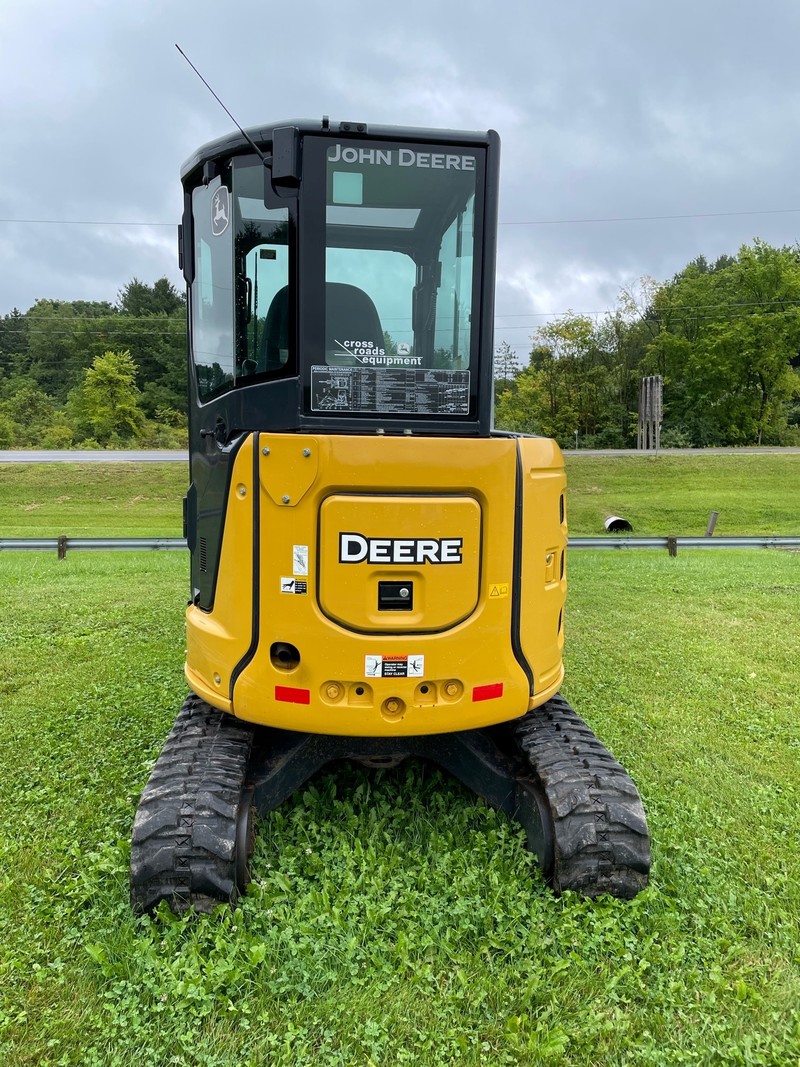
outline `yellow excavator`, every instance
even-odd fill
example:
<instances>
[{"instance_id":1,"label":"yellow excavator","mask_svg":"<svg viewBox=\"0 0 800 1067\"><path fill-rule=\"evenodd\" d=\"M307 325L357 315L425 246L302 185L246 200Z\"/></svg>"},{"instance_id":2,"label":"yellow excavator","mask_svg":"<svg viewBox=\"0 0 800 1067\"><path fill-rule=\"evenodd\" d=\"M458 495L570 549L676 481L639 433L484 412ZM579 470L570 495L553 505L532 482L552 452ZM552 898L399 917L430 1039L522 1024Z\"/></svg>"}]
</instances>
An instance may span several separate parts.
<instances>
[{"instance_id":1,"label":"yellow excavator","mask_svg":"<svg viewBox=\"0 0 800 1067\"><path fill-rule=\"evenodd\" d=\"M520 823L552 889L632 897L648 882L649 838L641 799L630 777L561 696L567 528L563 455L554 441L493 429L493 313L500 142L496 133L384 127L324 120L288 121L234 133L202 147L182 167L184 210L179 243L189 302L190 485L183 505L192 568L185 671L191 690L141 796L132 837L131 902L141 912L165 900L174 910L234 901L247 885L257 815L265 816L328 762L344 758L387 768L410 756L434 761Z\"/></svg>"}]
</instances>

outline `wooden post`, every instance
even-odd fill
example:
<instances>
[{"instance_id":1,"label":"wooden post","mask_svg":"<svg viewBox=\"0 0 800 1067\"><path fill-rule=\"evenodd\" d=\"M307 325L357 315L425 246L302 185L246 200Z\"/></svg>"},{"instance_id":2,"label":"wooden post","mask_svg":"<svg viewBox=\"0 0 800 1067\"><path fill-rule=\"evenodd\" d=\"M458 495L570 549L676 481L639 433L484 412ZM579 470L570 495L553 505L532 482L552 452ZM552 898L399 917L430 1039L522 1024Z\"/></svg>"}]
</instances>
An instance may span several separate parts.
<instances>
[{"instance_id":1,"label":"wooden post","mask_svg":"<svg viewBox=\"0 0 800 1067\"><path fill-rule=\"evenodd\" d=\"M642 450L658 450L660 446L660 436L663 406L663 377L659 375L643 377L640 384L639 411L637 441L637 449Z\"/></svg>"}]
</instances>

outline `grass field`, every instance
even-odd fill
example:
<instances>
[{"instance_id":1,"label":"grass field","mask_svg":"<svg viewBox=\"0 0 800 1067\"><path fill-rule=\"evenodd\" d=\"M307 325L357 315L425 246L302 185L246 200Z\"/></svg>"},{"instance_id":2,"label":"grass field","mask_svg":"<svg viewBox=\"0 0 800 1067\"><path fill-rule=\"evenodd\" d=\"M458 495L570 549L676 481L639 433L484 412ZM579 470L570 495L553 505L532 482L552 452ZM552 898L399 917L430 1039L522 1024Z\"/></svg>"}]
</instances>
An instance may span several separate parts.
<instances>
[{"instance_id":1,"label":"grass field","mask_svg":"<svg viewBox=\"0 0 800 1067\"><path fill-rule=\"evenodd\" d=\"M719 512L717 531L719 535L794 534L800 533L800 455L739 453L730 455L679 455L599 457L576 454L567 455L569 526L573 537L603 534L605 517L613 513L629 519L636 535L703 535L711 511ZM189 472L183 464L121 464L117 465L21 464L0 466L0 537L111 536L181 536L182 504Z\"/></svg>"},{"instance_id":2,"label":"grass field","mask_svg":"<svg viewBox=\"0 0 800 1067\"><path fill-rule=\"evenodd\" d=\"M774 534L793 535L800 531L800 454L734 454L595 457L576 454L567 457L568 495L570 533L578 537L602 534L606 517L611 514L624 516L632 525L635 536L704 535L711 511L720 513L715 532L720 535Z\"/></svg>"},{"instance_id":3,"label":"grass field","mask_svg":"<svg viewBox=\"0 0 800 1067\"><path fill-rule=\"evenodd\" d=\"M55 537L64 534L71 537L154 536L179 537L182 531L182 499L186 492L188 480L188 464L174 463L66 464L0 464L0 537Z\"/></svg>"},{"instance_id":4,"label":"grass field","mask_svg":"<svg viewBox=\"0 0 800 1067\"><path fill-rule=\"evenodd\" d=\"M254 861L255 882L237 910L210 917L133 919L127 904L128 841L136 800L182 698L182 609L186 594L185 559L171 554L73 554L60 563L51 555L0 555L3 610L0 614L0 943L0 1062L6 1067L73 1065L83 1067L256 1067L432 1065L795 1065L800 1063L800 658L796 652L800 553L686 552L671 560L665 553L577 553L571 557L565 693L630 770L641 789L651 824L654 862L651 886L633 902L552 897L531 865L519 832L454 782L421 763L378 774L348 767L321 775L262 825ZM76 494L62 468L62 493Z\"/></svg>"},{"instance_id":5,"label":"grass field","mask_svg":"<svg viewBox=\"0 0 800 1067\"><path fill-rule=\"evenodd\" d=\"M652 830L654 862L651 886L632 903L552 897L534 870L516 829L436 770L418 762L378 775L346 766L320 776L262 825L254 861L255 881L239 908L210 917L133 919L127 904L128 839L137 798L184 694L182 611L188 585L183 556L142 554L1 555L0 672L0 945L0 1064L17 1065L244 1067L259 1065L435 1065L800 1064L800 657L796 654L800 553L685 552L672 560L663 553L575 553L570 561L565 693L631 771L643 794ZM597 534L607 513L624 514L638 534L703 533L710 510L720 511L719 534L799 533L800 456L568 457L570 533ZM178 536L186 472L182 465L0 467L0 536Z\"/></svg>"}]
</instances>

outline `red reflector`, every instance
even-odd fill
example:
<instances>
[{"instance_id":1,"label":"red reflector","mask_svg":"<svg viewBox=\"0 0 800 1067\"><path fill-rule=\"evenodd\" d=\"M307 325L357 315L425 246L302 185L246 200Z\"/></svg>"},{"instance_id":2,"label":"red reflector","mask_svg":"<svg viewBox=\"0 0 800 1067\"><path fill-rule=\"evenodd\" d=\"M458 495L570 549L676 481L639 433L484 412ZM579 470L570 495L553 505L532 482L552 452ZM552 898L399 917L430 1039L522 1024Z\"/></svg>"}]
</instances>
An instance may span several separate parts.
<instances>
[{"instance_id":1,"label":"red reflector","mask_svg":"<svg viewBox=\"0 0 800 1067\"><path fill-rule=\"evenodd\" d=\"M306 689L279 686L275 686L275 699L279 701L306 705L310 704L310 690Z\"/></svg>"},{"instance_id":2,"label":"red reflector","mask_svg":"<svg viewBox=\"0 0 800 1067\"><path fill-rule=\"evenodd\" d=\"M502 696L503 692L503 683L494 683L488 685L478 686L473 688L472 700L474 702L498 698Z\"/></svg>"}]
</instances>

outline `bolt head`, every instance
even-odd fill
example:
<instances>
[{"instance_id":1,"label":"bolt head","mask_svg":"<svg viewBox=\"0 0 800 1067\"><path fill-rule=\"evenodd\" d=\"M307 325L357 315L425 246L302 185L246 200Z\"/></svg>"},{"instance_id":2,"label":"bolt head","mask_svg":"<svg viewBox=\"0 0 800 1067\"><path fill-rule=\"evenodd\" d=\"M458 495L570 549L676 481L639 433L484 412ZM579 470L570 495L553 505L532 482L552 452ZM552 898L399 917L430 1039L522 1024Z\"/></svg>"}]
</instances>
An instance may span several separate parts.
<instances>
[{"instance_id":1,"label":"bolt head","mask_svg":"<svg viewBox=\"0 0 800 1067\"><path fill-rule=\"evenodd\" d=\"M302 454L306 458L310 457L312 451L308 448L304 448Z\"/></svg>"},{"instance_id":2,"label":"bolt head","mask_svg":"<svg viewBox=\"0 0 800 1067\"><path fill-rule=\"evenodd\" d=\"M287 494L282 497L282 501L285 505L286 504L290 503L290 498Z\"/></svg>"},{"instance_id":3,"label":"bolt head","mask_svg":"<svg viewBox=\"0 0 800 1067\"><path fill-rule=\"evenodd\" d=\"M263 447L261 451L264 456L268 456L270 453L270 448L268 447Z\"/></svg>"}]
</instances>

